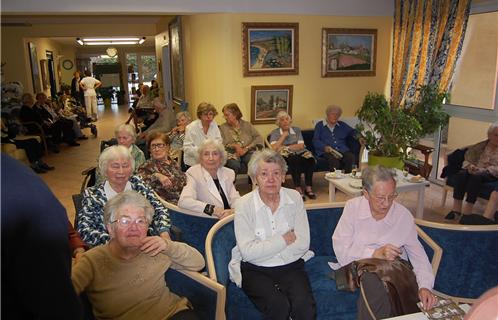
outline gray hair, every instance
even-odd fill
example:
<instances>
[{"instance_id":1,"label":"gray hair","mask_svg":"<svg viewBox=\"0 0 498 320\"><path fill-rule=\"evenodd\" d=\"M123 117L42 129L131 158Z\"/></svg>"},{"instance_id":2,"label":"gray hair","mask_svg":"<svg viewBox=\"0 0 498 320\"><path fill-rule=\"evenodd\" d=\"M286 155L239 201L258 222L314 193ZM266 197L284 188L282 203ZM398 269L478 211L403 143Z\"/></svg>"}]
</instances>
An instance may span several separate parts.
<instances>
[{"instance_id":1,"label":"gray hair","mask_svg":"<svg viewBox=\"0 0 498 320\"><path fill-rule=\"evenodd\" d=\"M215 140L211 139L206 139L208 140L204 140L198 148L197 157L197 163L200 163L200 158L203 152L209 147L213 147L218 151L222 158L221 161L221 165L219 166L223 166L226 164L227 158L227 154L223 145L223 144Z\"/></svg>"},{"instance_id":2,"label":"gray hair","mask_svg":"<svg viewBox=\"0 0 498 320\"><path fill-rule=\"evenodd\" d=\"M498 121L497 121L493 123L492 123L488 129L487 133L488 135L492 134L493 131L498 128Z\"/></svg>"},{"instance_id":3,"label":"gray hair","mask_svg":"<svg viewBox=\"0 0 498 320\"><path fill-rule=\"evenodd\" d=\"M287 172L287 168L288 170L287 164L284 158L277 152L271 149L266 148L260 151L256 151L252 156L248 164L248 175L255 181L261 163L274 163L279 165L281 169L283 177Z\"/></svg>"},{"instance_id":4,"label":"gray hair","mask_svg":"<svg viewBox=\"0 0 498 320\"><path fill-rule=\"evenodd\" d=\"M124 191L118 194L108 201L107 202L104 207L104 221L107 226L111 221L115 221L121 208L126 205L132 205L139 209L143 209L146 218L149 223L151 222L154 214L154 209L148 200L142 195L132 190L127 190L129 191Z\"/></svg>"},{"instance_id":5,"label":"gray hair","mask_svg":"<svg viewBox=\"0 0 498 320\"><path fill-rule=\"evenodd\" d=\"M396 185L396 174L393 170L380 165L368 167L362 171L362 180L363 188L370 192L372 189L375 182L383 181L382 182L393 180Z\"/></svg>"},{"instance_id":6,"label":"gray hair","mask_svg":"<svg viewBox=\"0 0 498 320\"><path fill-rule=\"evenodd\" d=\"M292 121L292 119L290 115L285 111L279 111L276 116L276 122L275 122L277 126L280 126L280 122L282 118L289 118L290 121Z\"/></svg>"},{"instance_id":7,"label":"gray hair","mask_svg":"<svg viewBox=\"0 0 498 320\"><path fill-rule=\"evenodd\" d=\"M178 112L176 115L176 120L180 119L181 117L185 117L188 123L189 123L193 120L192 119L189 113L185 111L181 111L183 112Z\"/></svg>"},{"instance_id":8,"label":"gray hair","mask_svg":"<svg viewBox=\"0 0 498 320\"><path fill-rule=\"evenodd\" d=\"M334 105L330 105L326 107L325 113L328 117L328 114L334 112L339 114L340 117L342 114L342 108L340 106Z\"/></svg>"},{"instance_id":9,"label":"gray hair","mask_svg":"<svg viewBox=\"0 0 498 320\"><path fill-rule=\"evenodd\" d=\"M117 138L118 134L123 131L125 132L133 138L133 143L135 143L137 135L136 134L135 128L132 125L128 124L122 124L118 126L117 126L114 133L115 133L115 137Z\"/></svg>"},{"instance_id":10,"label":"gray hair","mask_svg":"<svg viewBox=\"0 0 498 320\"><path fill-rule=\"evenodd\" d=\"M135 169L135 161L128 148L124 146L120 145L115 145L107 148L100 154L98 163L98 167L101 175L107 179L106 172L109 162L117 159L124 158L130 161L132 167L132 171L136 170Z\"/></svg>"}]
</instances>

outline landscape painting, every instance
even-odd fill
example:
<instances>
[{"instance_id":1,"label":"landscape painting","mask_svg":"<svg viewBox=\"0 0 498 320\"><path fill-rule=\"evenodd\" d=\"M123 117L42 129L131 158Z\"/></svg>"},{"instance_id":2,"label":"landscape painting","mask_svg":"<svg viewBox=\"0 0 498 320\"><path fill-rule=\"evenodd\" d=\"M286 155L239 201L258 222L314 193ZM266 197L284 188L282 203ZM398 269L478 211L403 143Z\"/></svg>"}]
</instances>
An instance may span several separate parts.
<instances>
[{"instance_id":1,"label":"landscape painting","mask_svg":"<svg viewBox=\"0 0 498 320\"><path fill-rule=\"evenodd\" d=\"M324 28L322 31L322 77L364 76L375 76L376 50L377 29L330 29Z\"/></svg>"},{"instance_id":2,"label":"landscape painting","mask_svg":"<svg viewBox=\"0 0 498 320\"><path fill-rule=\"evenodd\" d=\"M298 74L298 23L243 23L243 69L244 76L281 75Z\"/></svg>"},{"instance_id":3,"label":"landscape painting","mask_svg":"<svg viewBox=\"0 0 498 320\"><path fill-rule=\"evenodd\" d=\"M276 115L281 111L286 111L290 116L292 112L292 105L293 85L270 85L266 86L251 86L251 122L254 124L263 124L274 123L276 119Z\"/></svg>"}]
</instances>

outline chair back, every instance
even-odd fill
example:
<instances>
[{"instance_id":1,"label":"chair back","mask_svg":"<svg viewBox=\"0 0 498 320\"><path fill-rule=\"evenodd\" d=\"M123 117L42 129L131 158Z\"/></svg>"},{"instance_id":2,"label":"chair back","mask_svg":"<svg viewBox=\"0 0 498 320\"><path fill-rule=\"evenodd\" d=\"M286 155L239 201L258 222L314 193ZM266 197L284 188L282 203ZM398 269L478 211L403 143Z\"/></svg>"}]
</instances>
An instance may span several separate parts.
<instances>
[{"instance_id":1,"label":"chair back","mask_svg":"<svg viewBox=\"0 0 498 320\"><path fill-rule=\"evenodd\" d=\"M442 250L441 261L437 270L434 289L445 295L450 296L462 302L469 302L477 298L489 289L498 285L498 264L496 263L498 255L498 226L494 225L488 226L471 226L437 223L416 219L417 224Z\"/></svg>"},{"instance_id":2,"label":"chair back","mask_svg":"<svg viewBox=\"0 0 498 320\"><path fill-rule=\"evenodd\" d=\"M310 232L310 248L315 254L315 256L335 256L332 246L332 236L338 223L343 211L345 203L343 202L338 202L338 203L322 205L306 205L306 207Z\"/></svg>"},{"instance_id":3,"label":"chair back","mask_svg":"<svg viewBox=\"0 0 498 320\"><path fill-rule=\"evenodd\" d=\"M232 248L234 248L236 244L236 240L234 230L234 222L233 224L234 215L226 217L216 223L209 232L206 239L206 261L208 272L210 278L225 286L228 286L229 280L228 266L232 256Z\"/></svg>"}]
</instances>

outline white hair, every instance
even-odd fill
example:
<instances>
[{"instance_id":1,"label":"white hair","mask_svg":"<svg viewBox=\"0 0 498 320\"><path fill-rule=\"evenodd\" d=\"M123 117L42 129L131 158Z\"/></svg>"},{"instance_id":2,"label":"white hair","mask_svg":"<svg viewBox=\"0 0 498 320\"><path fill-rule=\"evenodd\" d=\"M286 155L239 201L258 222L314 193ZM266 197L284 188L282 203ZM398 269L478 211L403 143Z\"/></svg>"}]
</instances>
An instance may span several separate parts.
<instances>
[{"instance_id":1,"label":"white hair","mask_svg":"<svg viewBox=\"0 0 498 320\"><path fill-rule=\"evenodd\" d=\"M338 113L340 117L342 114L342 108L336 105L330 105L326 108L325 112L328 117L328 114L334 112L334 113Z\"/></svg>"},{"instance_id":2,"label":"white hair","mask_svg":"<svg viewBox=\"0 0 498 320\"><path fill-rule=\"evenodd\" d=\"M106 225L113 221L115 221L121 208L126 205L132 205L139 209L143 209L146 218L149 223L151 222L154 214L154 209L148 200L142 195L132 190L127 190L129 191L124 191L118 194L107 202L104 207L104 221Z\"/></svg>"},{"instance_id":3,"label":"white hair","mask_svg":"<svg viewBox=\"0 0 498 320\"><path fill-rule=\"evenodd\" d=\"M492 123L488 129L487 134L490 135L494 130L498 128L498 121L497 121L493 123Z\"/></svg>"},{"instance_id":4,"label":"white hair","mask_svg":"<svg viewBox=\"0 0 498 320\"><path fill-rule=\"evenodd\" d=\"M135 169L135 161L128 148L124 146L120 145L115 145L107 148L100 154L98 163L98 167L101 175L107 179L106 173L109 162L115 160L119 159L124 158L130 161L132 169L132 173Z\"/></svg>"},{"instance_id":5,"label":"white hair","mask_svg":"<svg viewBox=\"0 0 498 320\"><path fill-rule=\"evenodd\" d=\"M259 151L254 152L248 164L248 175L255 181L259 168L262 163L275 163L279 165L281 169L283 177L285 176L288 167L286 162L284 158L277 152L271 149L266 148Z\"/></svg>"},{"instance_id":6,"label":"white hair","mask_svg":"<svg viewBox=\"0 0 498 320\"><path fill-rule=\"evenodd\" d=\"M368 167L362 171L362 180L363 188L370 192L372 191L373 186L376 182L383 181L383 182L392 180L396 186L396 174L393 170L380 165Z\"/></svg>"},{"instance_id":7,"label":"white hair","mask_svg":"<svg viewBox=\"0 0 498 320\"><path fill-rule=\"evenodd\" d=\"M132 125L128 124L122 124L118 126L117 126L114 133L116 133L115 134L116 139L119 134L119 133L123 131L129 135L133 138L133 143L135 143L136 139L136 133L135 129Z\"/></svg>"},{"instance_id":8,"label":"white hair","mask_svg":"<svg viewBox=\"0 0 498 320\"><path fill-rule=\"evenodd\" d=\"M280 126L280 123L281 119L286 118L288 118L291 122L292 120L292 119L290 115L285 111L280 111L277 113L276 120L276 125L279 126Z\"/></svg>"},{"instance_id":9,"label":"white hair","mask_svg":"<svg viewBox=\"0 0 498 320\"><path fill-rule=\"evenodd\" d=\"M223 166L226 164L227 158L227 154L223 145L223 144L215 140L211 139L206 139L208 140L204 140L198 148L197 157L197 163L200 163L200 158L203 152L209 147L214 147L219 153L221 157L221 165L219 166Z\"/></svg>"}]
</instances>

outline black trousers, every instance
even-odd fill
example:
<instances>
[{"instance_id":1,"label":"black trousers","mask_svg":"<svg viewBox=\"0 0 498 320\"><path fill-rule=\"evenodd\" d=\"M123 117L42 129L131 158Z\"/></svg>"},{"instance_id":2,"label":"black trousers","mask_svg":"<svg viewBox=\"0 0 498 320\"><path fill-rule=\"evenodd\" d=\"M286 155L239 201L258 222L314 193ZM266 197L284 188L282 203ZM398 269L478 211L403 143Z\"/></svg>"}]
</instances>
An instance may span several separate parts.
<instances>
[{"instance_id":1,"label":"black trousers","mask_svg":"<svg viewBox=\"0 0 498 320\"><path fill-rule=\"evenodd\" d=\"M391 305L389 296L382 282L376 274L366 272L361 276L361 281L367 301L372 311L377 319L382 319L391 317ZM358 314L357 317L358 320L376 320L371 317L370 313L361 294L357 301Z\"/></svg>"},{"instance_id":2,"label":"black trousers","mask_svg":"<svg viewBox=\"0 0 498 320\"><path fill-rule=\"evenodd\" d=\"M333 171L336 169L344 169L345 174L346 173L350 173L352 170L352 166L355 162L355 157L353 153L349 151L344 153L343 152L343 157L342 159L338 159L331 154L327 153L324 153L322 157L326 159L329 166L329 171Z\"/></svg>"},{"instance_id":3,"label":"black trousers","mask_svg":"<svg viewBox=\"0 0 498 320\"><path fill-rule=\"evenodd\" d=\"M20 149L24 149L28 158L29 162L32 163L39 160L42 157L43 153L43 149L40 143L35 139L27 139L23 140L14 140L16 147Z\"/></svg>"},{"instance_id":4,"label":"black trousers","mask_svg":"<svg viewBox=\"0 0 498 320\"><path fill-rule=\"evenodd\" d=\"M453 198L457 200L463 200L465 193L467 193L466 202L471 203L475 203L480 190L483 183L497 181L497 178L491 175L477 175L471 174L466 170L460 170L455 176L455 184L453 194Z\"/></svg>"},{"instance_id":5,"label":"black trousers","mask_svg":"<svg viewBox=\"0 0 498 320\"><path fill-rule=\"evenodd\" d=\"M305 177L305 186L312 186L312 181L315 164L315 160L312 158L308 159L296 154L292 154L285 158L288 165L288 170L292 177L293 182L295 187L299 187L301 184L301 173L305 172L304 173Z\"/></svg>"},{"instance_id":6,"label":"black trousers","mask_svg":"<svg viewBox=\"0 0 498 320\"><path fill-rule=\"evenodd\" d=\"M281 320L287 320L291 316L293 320L312 319L316 319L316 306L307 274L304 269L304 261L300 259L292 263L286 265L274 267L260 267L247 262L241 262L242 284L242 289L256 306L259 311L263 313L264 319Z\"/></svg>"},{"instance_id":7,"label":"black trousers","mask_svg":"<svg viewBox=\"0 0 498 320\"><path fill-rule=\"evenodd\" d=\"M194 310L190 309L186 309L179 312L170 317L169 320L200 320L199 316L197 314Z\"/></svg>"}]
</instances>

